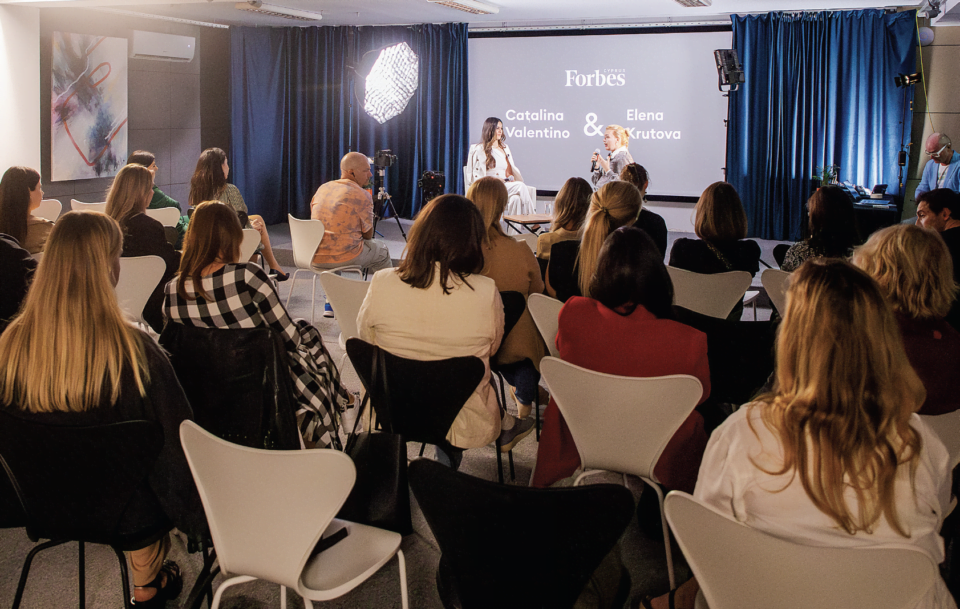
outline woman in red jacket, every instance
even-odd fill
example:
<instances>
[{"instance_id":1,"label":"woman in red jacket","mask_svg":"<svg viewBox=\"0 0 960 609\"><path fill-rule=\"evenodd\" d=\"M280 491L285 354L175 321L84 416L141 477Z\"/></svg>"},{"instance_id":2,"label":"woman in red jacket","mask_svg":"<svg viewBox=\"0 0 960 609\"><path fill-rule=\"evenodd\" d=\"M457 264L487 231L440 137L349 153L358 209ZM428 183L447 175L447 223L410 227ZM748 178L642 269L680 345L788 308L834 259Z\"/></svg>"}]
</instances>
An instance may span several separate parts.
<instances>
[{"instance_id":1,"label":"woman in red jacket","mask_svg":"<svg viewBox=\"0 0 960 609\"><path fill-rule=\"evenodd\" d=\"M672 320L673 288L657 246L645 232L634 227L613 231L603 244L590 288L591 298L571 297L560 311L556 343L562 359L588 369L622 376L651 377L688 373L699 379L703 386L701 402L709 396L710 384L706 334ZM667 444L655 468L657 479L668 489L692 492L707 439L702 416L694 410ZM555 403L552 399L545 412L533 486L547 486L572 475L580 466L578 449Z\"/></svg>"}]
</instances>

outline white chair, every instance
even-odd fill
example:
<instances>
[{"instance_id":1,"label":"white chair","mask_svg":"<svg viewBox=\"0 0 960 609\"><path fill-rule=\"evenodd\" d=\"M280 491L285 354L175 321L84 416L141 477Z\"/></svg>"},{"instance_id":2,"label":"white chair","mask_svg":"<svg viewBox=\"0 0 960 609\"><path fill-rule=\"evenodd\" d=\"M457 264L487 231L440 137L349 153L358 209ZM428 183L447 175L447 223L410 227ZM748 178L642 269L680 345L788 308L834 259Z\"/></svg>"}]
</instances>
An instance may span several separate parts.
<instances>
[{"instance_id":1,"label":"white chair","mask_svg":"<svg viewBox=\"0 0 960 609\"><path fill-rule=\"evenodd\" d=\"M523 233L525 234L513 235L514 239L521 242L525 242L531 249L535 254L538 240L538 235L531 233Z\"/></svg>"},{"instance_id":2,"label":"white chair","mask_svg":"<svg viewBox=\"0 0 960 609\"><path fill-rule=\"evenodd\" d=\"M104 202L88 203L79 201L75 199L71 199L71 209L74 211L96 211L105 213L107 204Z\"/></svg>"},{"instance_id":3,"label":"white chair","mask_svg":"<svg viewBox=\"0 0 960 609\"><path fill-rule=\"evenodd\" d=\"M774 537L740 523L685 493L671 491L665 501L666 517L681 549L701 588L695 605L699 609L804 609L812 607L838 609L857 607L876 609L905 609L915 607L939 574L933 560L918 549L902 547L892 548L835 548L804 545Z\"/></svg>"},{"instance_id":4,"label":"white chair","mask_svg":"<svg viewBox=\"0 0 960 609\"><path fill-rule=\"evenodd\" d=\"M757 300L759 296L759 290L748 290L743 297L743 304L744 308L752 305L753 313L753 320L757 322Z\"/></svg>"},{"instance_id":5,"label":"white chair","mask_svg":"<svg viewBox=\"0 0 960 609\"><path fill-rule=\"evenodd\" d=\"M761 275L761 282L771 302L778 312L783 315L785 311L786 299L786 294L790 279L791 273L778 269L765 269Z\"/></svg>"},{"instance_id":6,"label":"white chair","mask_svg":"<svg viewBox=\"0 0 960 609\"><path fill-rule=\"evenodd\" d=\"M527 306L541 335L548 347L551 356L559 358L559 352L556 346L556 338L558 331L558 315L564 303L556 299L542 294L531 294L528 299Z\"/></svg>"},{"instance_id":7,"label":"white chair","mask_svg":"<svg viewBox=\"0 0 960 609\"><path fill-rule=\"evenodd\" d=\"M190 421L184 421L180 428L180 440L203 504L220 567L225 577L214 595L211 609L217 609L225 589L236 584L262 579L280 584L280 608L286 608L286 587L291 588L303 597L305 609L313 609L312 600L324 601L342 596L370 577L394 556L398 557L402 607L408 608L405 563L399 534L334 518L355 484L356 471L352 461L345 453L331 449L278 451L249 448L233 444L212 435ZM337 533L346 528L347 536L315 555L314 549L321 537ZM290 513L291 505L302 508Z\"/></svg>"},{"instance_id":8,"label":"white chair","mask_svg":"<svg viewBox=\"0 0 960 609\"><path fill-rule=\"evenodd\" d=\"M750 274L744 271L735 271L713 274L701 274L669 266L667 269L674 287L675 305L712 317L724 319L730 314L736 304L742 300L752 281Z\"/></svg>"},{"instance_id":9,"label":"white chair","mask_svg":"<svg viewBox=\"0 0 960 609\"><path fill-rule=\"evenodd\" d=\"M46 199L41 201L40 205L37 209L33 210L32 215L54 222L59 218L60 213L62 210L62 205L60 201L55 199Z\"/></svg>"},{"instance_id":10,"label":"white chair","mask_svg":"<svg viewBox=\"0 0 960 609\"><path fill-rule=\"evenodd\" d=\"M583 471L575 480L574 487L585 477L607 471L623 473L625 484L627 474L637 476L656 492L663 516L663 496L654 469L666 445L696 406L702 396L702 386L699 380L690 375L674 375L648 378L620 376L592 371L552 357L545 357L540 364L540 370L577 446ZM668 527L665 518L662 524L670 587L676 587Z\"/></svg>"},{"instance_id":11,"label":"white chair","mask_svg":"<svg viewBox=\"0 0 960 609\"><path fill-rule=\"evenodd\" d=\"M921 415L922 420L927 423L944 444L950 457L950 469L956 468L960 463L960 411L953 412L940 415Z\"/></svg>"},{"instance_id":12,"label":"white chair","mask_svg":"<svg viewBox=\"0 0 960 609\"><path fill-rule=\"evenodd\" d=\"M149 216L160 222L164 227L176 227L179 222L181 215L180 210L175 207L166 207L168 208L148 209L144 212Z\"/></svg>"},{"instance_id":13,"label":"white chair","mask_svg":"<svg viewBox=\"0 0 960 609\"><path fill-rule=\"evenodd\" d=\"M243 231L243 238L240 249L240 262L247 262L251 260L261 242L261 238L260 234L257 230L250 228L245 228Z\"/></svg>"},{"instance_id":14,"label":"white chair","mask_svg":"<svg viewBox=\"0 0 960 609\"><path fill-rule=\"evenodd\" d=\"M332 272L322 272L319 277L322 288L333 308L340 328L339 345L344 352L338 369L342 370L347 356L346 349L346 341L350 338L360 338L357 322L358 314L366 295L370 282L343 277Z\"/></svg>"},{"instance_id":15,"label":"white chair","mask_svg":"<svg viewBox=\"0 0 960 609\"><path fill-rule=\"evenodd\" d=\"M312 303L311 324L315 319L316 297L316 286L317 276L324 272L329 272L341 274L345 272L356 273L362 280L363 276L363 269L355 265L349 265L327 269L313 269L312 264L313 258L325 234L325 229L321 221L312 219L306 220L297 219L288 213L291 241L296 269L293 274L286 304L289 310L289 302L293 292L298 274L302 271L308 271L313 273L313 286L311 296Z\"/></svg>"},{"instance_id":16,"label":"white chair","mask_svg":"<svg viewBox=\"0 0 960 609\"><path fill-rule=\"evenodd\" d=\"M166 262L158 256L120 257L120 276L115 290L120 308L128 319L145 327L150 327L142 317L143 309L152 293L161 280L166 268Z\"/></svg>"}]
</instances>

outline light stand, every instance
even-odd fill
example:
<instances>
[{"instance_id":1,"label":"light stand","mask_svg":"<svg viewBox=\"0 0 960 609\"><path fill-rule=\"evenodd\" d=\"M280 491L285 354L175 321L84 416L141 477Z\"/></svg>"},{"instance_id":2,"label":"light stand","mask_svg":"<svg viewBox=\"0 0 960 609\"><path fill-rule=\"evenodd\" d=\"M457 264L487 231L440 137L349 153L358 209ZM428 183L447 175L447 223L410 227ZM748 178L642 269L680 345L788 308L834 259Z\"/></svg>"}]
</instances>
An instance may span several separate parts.
<instances>
[{"instance_id":1,"label":"light stand","mask_svg":"<svg viewBox=\"0 0 960 609\"><path fill-rule=\"evenodd\" d=\"M388 207L406 243L407 237L400 221L398 212L393 204L391 195L384 188L385 167L380 165L375 165L374 178L374 189L377 193L374 202L374 216L373 225L374 231L382 237L382 233L377 232L376 228L379 221L385 217L384 213Z\"/></svg>"},{"instance_id":2,"label":"light stand","mask_svg":"<svg viewBox=\"0 0 960 609\"><path fill-rule=\"evenodd\" d=\"M903 92L900 126L901 126L901 139L900 150L898 154L898 197L900 201L898 208L902 210L904 195L904 179L903 181L904 168L907 164L908 152L904 149L912 146L912 142L905 143L905 124L908 92L913 85L920 81L920 75L917 73L908 75L900 74L894 78L897 87L902 88ZM910 105L910 109L913 110L913 103L911 99Z\"/></svg>"}]
</instances>

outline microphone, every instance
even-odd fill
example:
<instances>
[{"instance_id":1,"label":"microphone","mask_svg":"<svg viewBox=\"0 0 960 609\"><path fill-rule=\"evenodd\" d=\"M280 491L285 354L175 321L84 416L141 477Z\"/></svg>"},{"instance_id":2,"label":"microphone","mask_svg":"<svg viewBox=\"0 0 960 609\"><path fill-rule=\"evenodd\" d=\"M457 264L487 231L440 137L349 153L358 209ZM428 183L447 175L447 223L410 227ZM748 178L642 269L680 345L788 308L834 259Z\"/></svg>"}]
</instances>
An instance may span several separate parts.
<instances>
[{"instance_id":1,"label":"microphone","mask_svg":"<svg viewBox=\"0 0 960 609\"><path fill-rule=\"evenodd\" d=\"M591 172L597 171L598 167L598 166L596 158L593 158L592 161L591 168ZM600 152L599 149L595 149L594 156L595 157L599 157Z\"/></svg>"}]
</instances>

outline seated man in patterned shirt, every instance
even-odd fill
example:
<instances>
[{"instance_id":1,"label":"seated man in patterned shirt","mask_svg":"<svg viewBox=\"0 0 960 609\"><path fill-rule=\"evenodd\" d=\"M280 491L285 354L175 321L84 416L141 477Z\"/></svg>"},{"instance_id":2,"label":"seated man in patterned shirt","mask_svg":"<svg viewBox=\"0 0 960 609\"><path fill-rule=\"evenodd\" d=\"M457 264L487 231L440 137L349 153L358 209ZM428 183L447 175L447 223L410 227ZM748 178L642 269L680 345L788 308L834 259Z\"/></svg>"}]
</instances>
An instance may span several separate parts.
<instances>
[{"instance_id":1,"label":"seated man in patterned shirt","mask_svg":"<svg viewBox=\"0 0 960 609\"><path fill-rule=\"evenodd\" d=\"M364 189L371 179L370 160L360 152L349 152L340 161L341 178L324 184L318 189L311 202L311 218L321 220L326 231L313 260L313 268L324 269L353 265L375 272L392 266L389 250L385 242L373 239L373 204L371 194ZM324 317L334 317L330 304L326 302Z\"/></svg>"}]
</instances>

